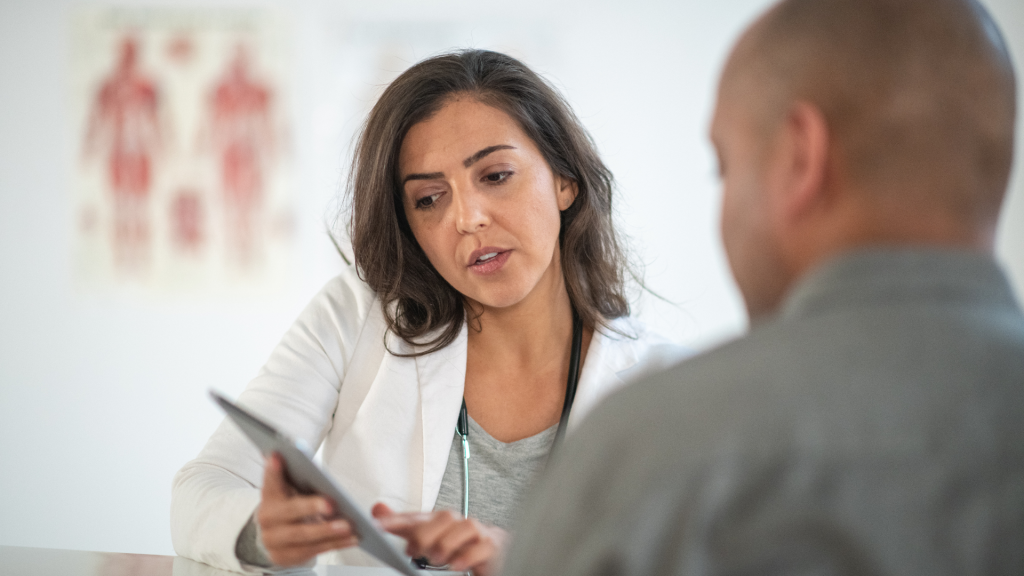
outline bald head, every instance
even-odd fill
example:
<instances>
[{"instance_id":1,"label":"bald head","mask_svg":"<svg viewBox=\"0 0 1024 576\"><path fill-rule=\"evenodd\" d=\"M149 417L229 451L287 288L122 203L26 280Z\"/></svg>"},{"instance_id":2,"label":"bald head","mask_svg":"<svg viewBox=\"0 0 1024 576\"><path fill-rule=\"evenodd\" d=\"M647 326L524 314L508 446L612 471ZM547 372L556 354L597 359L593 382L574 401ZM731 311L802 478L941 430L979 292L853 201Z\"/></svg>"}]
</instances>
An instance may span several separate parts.
<instances>
[{"instance_id":1,"label":"bald head","mask_svg":"<svg viewBox=\"0 0 1024 576\"><path fill-rule=\"evenodd\" d=\"M1008 181L1013 153L1015 110L1015 78L1006 47L990 15L973 0L783 0L762 17L739 42L722 76L721 97L743 100L769 130L796 100L815 104L825 117L843 178L860 189L904 196L908 203L940 209L980 225L994 225Z\"/></svg>"},{"instance_id":2,"label":"bald head","mask_svg":"<svg viewBox=\"0 0 1024 576\"><path fill-rule=\"evenodd\" d=\"M928 246L990 252L1013 157L1016 96L1014 72L1006 48L993 20L975 0L781 0L742 36L723 72L711 134L720 163L723 184L722 237L731 268L752 318L771 315L799 277L828 259L847 251L880 246Z\"/></svg>"}]
</instances>

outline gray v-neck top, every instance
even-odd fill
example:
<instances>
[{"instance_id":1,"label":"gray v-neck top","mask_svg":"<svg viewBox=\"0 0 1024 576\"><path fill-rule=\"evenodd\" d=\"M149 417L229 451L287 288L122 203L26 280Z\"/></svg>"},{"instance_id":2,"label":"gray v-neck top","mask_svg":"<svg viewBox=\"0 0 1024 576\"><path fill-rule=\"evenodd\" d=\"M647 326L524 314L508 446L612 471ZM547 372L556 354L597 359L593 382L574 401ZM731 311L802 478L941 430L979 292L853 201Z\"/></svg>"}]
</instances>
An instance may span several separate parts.
<instances>
[{"instance_id":1,"label":"gray v-neck top","mask_svg":"<svg viewBox=\"0 0 1024 576\"><path fill-rule=\"evenodd\" d=\"M511 531L525 492L546 462L555 438L557 424L535 435L510 443L505 443L495 439L472 419L468 417L469 429L468 439L470 448L469 471L469 516L481 521ZM461 514L463 502L463 459L461 437L455 432L434 510L451 510Z\"/></svg>"}]
</instances>

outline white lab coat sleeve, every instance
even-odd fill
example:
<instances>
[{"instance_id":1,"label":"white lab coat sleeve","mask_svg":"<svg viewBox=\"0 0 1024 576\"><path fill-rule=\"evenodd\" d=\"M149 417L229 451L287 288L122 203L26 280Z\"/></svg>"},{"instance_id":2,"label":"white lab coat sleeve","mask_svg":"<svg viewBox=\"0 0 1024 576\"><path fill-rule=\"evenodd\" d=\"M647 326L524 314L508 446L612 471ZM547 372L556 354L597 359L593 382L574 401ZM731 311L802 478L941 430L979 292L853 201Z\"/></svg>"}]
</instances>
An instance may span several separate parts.
<instances>
[{"instance_id":1,"label":"white lab coat sleeve","mask_svg":"<svg viewBox=\"0 0 1024 576\"><path fill-rule=\"evenodd\" d=\"M287 435L301 439L316 451L330 429L345 371L371 308L379 305L368 287L360 281L353 270L347 270L324 287L305 309L274 350L265 365L238 398L238 402L269 421ZM176 554L220 568L236 571L251 571L251 567L241 564L235 554L236 539L259 503L263 472L263 459L256 447L225 418L196 458L183 466L173 479L171 513L172 541Z\"/></svg>"}]
</instances>

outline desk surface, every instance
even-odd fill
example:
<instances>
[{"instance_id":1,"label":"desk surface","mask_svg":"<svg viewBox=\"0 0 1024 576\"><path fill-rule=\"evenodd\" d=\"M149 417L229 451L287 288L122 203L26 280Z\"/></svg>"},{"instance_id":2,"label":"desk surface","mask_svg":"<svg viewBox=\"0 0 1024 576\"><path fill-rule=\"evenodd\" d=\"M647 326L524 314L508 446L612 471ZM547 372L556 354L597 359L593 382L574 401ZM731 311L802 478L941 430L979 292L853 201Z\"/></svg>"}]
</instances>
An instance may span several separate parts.
<instances>
[{"instance_id":1,"label":"desk surface","mask_svg":"<svg viewBox=\"0 0 1024 576\"><path fill-rule=\"evenodd\" d=\"M238 576L237 573L217 569L207 565L180 557L117 553L108 553L24 547L0 546L0 564L5 574L16 574L26 576ZM398 572L388 568L326 565L318 565L310 569L292 570L282 573L292 576L396 576ZM465 574L453 572L427 572L422 574L436 576Z\"/></svg>"}]
</instances>

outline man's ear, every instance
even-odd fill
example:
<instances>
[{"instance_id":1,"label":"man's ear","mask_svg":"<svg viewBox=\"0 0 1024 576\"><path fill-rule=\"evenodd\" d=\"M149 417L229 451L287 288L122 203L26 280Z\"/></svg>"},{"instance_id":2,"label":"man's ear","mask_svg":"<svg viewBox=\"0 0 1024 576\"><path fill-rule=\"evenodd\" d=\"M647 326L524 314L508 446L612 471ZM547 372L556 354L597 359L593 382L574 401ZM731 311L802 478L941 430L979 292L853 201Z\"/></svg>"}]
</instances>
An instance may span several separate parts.
<instances>
[{"instance_id":1,"label":"man's ear","mask_svg":"<svg viewBox=\"0 0 1024 576\"><path fill-rule=\"evenodd\" d=\"M560 211L566 210L573 204L578 194L578 185L575 180L563 177L557 177L556 182L559 188L556 194L558 206Z\"/></svg>"},{"instance_id":2,"label":"man's ear","mask_svg":"<svg viewBox=\"0 0 1024 576\"><path fill-rule=\"evenodd\" d=\"M823 113L817 106L806 102L797 102L792 105L785 121L785 133L787 157L782 167L784 197L781 206L784 218L790 222L827 203L829 190L827 186L828 166L831 142L827 122Z\"/></svg>"}]
</instances>

